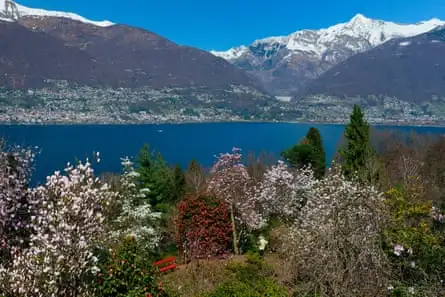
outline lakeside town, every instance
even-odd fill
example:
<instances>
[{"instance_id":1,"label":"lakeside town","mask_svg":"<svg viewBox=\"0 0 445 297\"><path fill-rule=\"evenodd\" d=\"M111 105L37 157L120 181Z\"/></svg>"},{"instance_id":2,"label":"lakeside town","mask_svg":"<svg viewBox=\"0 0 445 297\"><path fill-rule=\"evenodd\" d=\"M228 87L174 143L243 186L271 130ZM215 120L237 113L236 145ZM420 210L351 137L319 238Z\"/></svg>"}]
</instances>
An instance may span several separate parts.
<instances>
[{"instance_id":1,"label":"lakeside town","mask_svg":"<svg viewBox=\"0 0 445 297\"><path fill-rule=\"evenodd\" d=\"M52 82L52 87L25 91L5 89L0 90L0 123L7 124L147 124L155 123L230 122L246 121L255 122L308 122L341 124L345 123L354 104L359 104L366 113L368 122L375 124L408 125L428 125L441 126L445 124L445 99L435 98L429 102L420 104L410 103L395 98L371 96L367 98L339 98L321 95L292 100L280 98L278 100L250 89L234 86L228 90L202 89L198 88L178 89L121 89L82 87L72 87L65 81Z\"/></svg>"}]
</instances>

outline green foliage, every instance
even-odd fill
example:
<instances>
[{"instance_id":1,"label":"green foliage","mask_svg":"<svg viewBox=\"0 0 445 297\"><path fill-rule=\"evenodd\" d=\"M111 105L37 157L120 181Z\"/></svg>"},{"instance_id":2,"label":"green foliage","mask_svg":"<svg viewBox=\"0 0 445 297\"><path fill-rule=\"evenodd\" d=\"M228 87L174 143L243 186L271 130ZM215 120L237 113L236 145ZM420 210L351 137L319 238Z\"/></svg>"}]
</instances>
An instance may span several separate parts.
<instances>
[{"instance_id":1,"label":"green foliage","mask_svg":"<svg viewBox=\"0 0 445 297\"><path fill-rule=\"evenodd\" d=\"M308 131L305 139L306 139L307 143L313 146L319 154L320 156L319 162L323 167L323 174L325 169L326 159L325 152L321 135L318 129L313 127L311 127Z\"/></svg>"},{"instance_id":2,"label":"green foliage","mask_svg":"<svg viewBox=\"0 0 445 297\"><path fill-rule=\"evenodd\" d=\"M174 237L174 230L172 230L172 217L169 213L174 205L179 201L183 199L185 191L185 176L180 166L169 168L159 152L156 154L150 150L149 145L144 145L138 155L136 171L139 175L137 178L137 185L139 189L149 188L149 190L144 199L148 199L154 210L163 213L160 222L161 235L162 239L158 247L158 256L162 256L166 254L176 254L176 243Z\"/></svg>"},{"instance_id":3,"label":"green foliage","mask_svg":"<svg viewBox=\"0 0 445 297\"><path fill-rule=\"evenodd\" d=\"M409 286L401 284L398 284L392 288L391 289L388 296L393 297L430 297L443 296L443 292L441 295L437 290L437 288L433 288L429 285L427 284L421 284L421 280L419 282L414 285L416 286Z\"/></svg>"},{"instance_id":4,"label":"green foliage","mask_svg":"<svg viewBox=\"0 0 445 297\"><path fill-rule=\"evenodd\" d=\"M356 174L362 177L367 175L366 171L367 167L367 162L376 154L370 143L370 125L365 121L364 116L359 106L355 105L352 113L350 117L350 122L345 127L344 135L347 141L346 147L340 149L339 153L343 160L342 169L344 176L349 179L355 178ZM366 180L370 180L367 176Z\"/></svg>"},{"instance_id":5,"label":"green foliage","mask_svg":"<svg viewBox=\"0 0 445 297\"><path fill-rule=\"evenodd\" d=\"M245 238L245 240L240 242L240 248L243 252L250 253L254 253L258 254L260 252L258 243L260 236L264 236L262 237L269 242L271 241L271 234L272 230L279 227L283 225L282 220L278 217L271 217L265 226L259 229L253 230ZM267 251L267 246L266 249Z\"/></svg>"},{"instance_id":6,"label":"green foliage","mask_svg":"<svg viewBox=\"0 0 445 297\"><path fill-rule=\"evenodd\" d=\"M247 255L247 263L232 263L228 265L227 269L232 272L231 276L224 282L218 286L214 292L208 295L208 297L224 297L228 296L239 297L262 297L266 296L271 297L284 297L289 295L287 289L272 279L272 269L266 265L262 258L257 255Z\"/></svg>"},{"instance_id":7,"label":"green foliage","mask_svg":"<svg viewBox=\"0 0 445 297\"><path fill-rule=\"evenodd\" d=\"M175 203L181 199L184 192L185 183L184 176L180 167L176 167L173 171L169 168L159 153L155 155L153 152L151 152L148 145L144 145L139 154L137 161L137 165L136 172L139 173L138 181L138 185L141 189L147 187L150 191L147 196L155 210L167 212L168 206Z\"/></svg>"},{"instance_id":8,"label":"green foliage","mask_svg":"<svg viewBox=\"0 0 445 297\"><path fill-rule=\"evenodd\" d=\"M410 287L422 285L431 289L440 285L440 281L445 273L445 250L443 233L440 226L435 223L431 215L432 206L431 201L424 201L419 194L422 190L419 186L393 188L386 192L386 202L388 205L391 216L391 220L384 235L384 246L392 263L395 279L400 282L400 287L394 296L409 296L403 295L406 287ZM404 247L404 251L399 256L394 253L394 245L400 245Z\"/></svg>"},{"instance_id":9,"label":"green foliage","mask_svg":"<svg viewBox=\"0 0 445 297\"><path fill-rule=\"evenodd\" d=\"M193 172L197 171L200 172L202 170L200 166L196 160L194 159L190 161L188 166L187 171L191 171Z\"/></svg>"},{"instance_id":10,"label":"green foliage","mask_svg":"<svg viewBox=\"0 0 445 297\"><path fill-rule=\"evenodd\" d=\"M282 152L281 154L292 166L297 167L302 167L310 164L312 159L312 155L311 155L314 150L313 146L309 144L299 143L287 150Z\"/></svg>"},{"instance_id":11,"label":"green foliage","mask_svg":"<svg viewBox=\"0 0 445 297\"><path fill-rule=\"evenodd\" d=\"M129 236L124 239L116 249L109 254L103 254L100 267L102 271L98 274L97 281L97 297L125 297L168 296L164 291L161 284L156 279L157 273L155 269L148 258L140 256L138 246L134 237Z\"/></svg>"},{"instance_id":12,"label":"green foliage","mask_svg":"<svg viewBox=\"0 0 445 297\"><path fill-rule=\"evenodd\" d=\"M179 164L174 168L173 173L173 202L175 202L179 201L184 198L185 192L185 185L186 185L184 172L182 170Z\"/></svg>"},{"instance_id":13,"label":"green foliage","mask_svg":"<svg viewBox=\"0 0 445 297\"><path fill-rule=\"evenodd\" d=\"M281 153L282 157L293 166L298 168L310 165L313 170L316 177L321 178L324 176L326 167L326 158L321 136L318 129L311 127L308 131L306 137L297 144Z\"/></svg>"},{"instance_id":14,"label":"green foliage","mask_svg":"<svg viewBox=\"0 0 445 297\"><path fill-rule=\"evenodd\" d=\"M232 277L227 281L220 285L216 290L216 291L208 295L210 297L225 297L229 296L238 297L284 297L288 296L287 290L277 284L274 280L270 279L264 279L260 282L258 281L251 283L246 283Z\"/></svg>"},{"instance_id":15,"label":"green foliage","mask_svg":"<svg viewBox=\"0 0 445 297\"><path fill-rule=\"evenodd\" d=\"M397 286L393 289L390 292L389 296L392 297L405 297L412 296L414 295L410 293L410 288L402 285L398 285L400 286Z\"/></svg>"}]
</instances>

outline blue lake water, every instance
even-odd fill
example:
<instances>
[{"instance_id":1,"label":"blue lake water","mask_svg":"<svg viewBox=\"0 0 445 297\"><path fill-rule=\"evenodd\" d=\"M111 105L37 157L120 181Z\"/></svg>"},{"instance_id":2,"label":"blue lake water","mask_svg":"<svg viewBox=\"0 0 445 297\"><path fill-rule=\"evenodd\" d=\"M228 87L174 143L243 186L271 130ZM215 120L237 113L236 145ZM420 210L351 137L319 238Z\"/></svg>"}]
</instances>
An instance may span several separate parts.
<instances>
[{"instance_id":1,"label":"blue lake water","mask_svg":"<svg viewBox=\"0 0 445 297\"><path fill-rule=\"evenodd\" d=\"M92 156L93 151L99 151L101 155L101 162L95 166L96 172L117 172L121 170L120 157L134 157L145 143L149 143L151 147L162 154L168 163L174 164L178 163L185 167L190 160L195 159L206 167L210 167L214 161L217 154L230 151L233 146L241 148L245 154L250 151L258 153L262 151L273 153L278 157L280 152L294 144L302 138L311 126L315 126L320 130L326 149L327 157L332 158L344 129L343 125L326 125L271 123L207 123L203 124L194 124L134 125L50 125L42 126L0 125L0 136L6 139L8 143L29 146L38 146L41 151L36 160L36 168L33 178L33 182L43 182L46 176L54 171L63 169L68 161L73 161L77 158L83 160L88 156ZM404 131L412 129L421 133L445 133L445 128L419 127L390 127ZM388 127L380 126L379 129Z\"/></svg>"}]
</instances>

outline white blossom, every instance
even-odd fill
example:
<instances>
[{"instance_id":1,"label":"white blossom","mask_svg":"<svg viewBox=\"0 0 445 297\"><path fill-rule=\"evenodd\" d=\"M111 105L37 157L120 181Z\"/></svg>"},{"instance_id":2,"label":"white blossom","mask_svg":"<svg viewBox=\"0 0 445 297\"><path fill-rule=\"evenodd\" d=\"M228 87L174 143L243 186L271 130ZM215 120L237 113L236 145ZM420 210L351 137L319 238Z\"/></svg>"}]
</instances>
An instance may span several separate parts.
<instances>
[{"instance_id":1,"label":"white blossom","mask_svg":"<svg viewBox=\"0 0 445 297\"><path fill-rule=\"evenodd\" d=\"M116 220L117 228L112 232L111 236L117 240L128 235L133 235L143 247L148 250L153 250L158 244L160 240L160 232L158 226L159 219L161 218L161 213L153 211L148 199L146 199L146 194L150 192L150 190L146 188L138 190L134 180L139 175L134 170L132 162L127 157L121 159L121 163L124 167L124 172L121 178L121 189L119 197L119 201L121 205L121 211Z\"/></svg>"},{"instance_id":2,"label":"white blossom","mask_svg":"<svg viewBox=\"0 0 445 297\"><path fill-rule=\"evenodd\" d=\"M96 259L93 255L93 249L103 241L106 234L106 229L104 223L104 215L107 205L117 197L117 193L110 190L107 185L94 178L91 165L88 161L75 166L68 166L65 170L66 175L56 172L47 178L46 184L33 189L30 201L30 209L33 214L30 224L32 231L29 248L15 254L12 265L0 268L0 293L4 292L16 296L35 296L39 297L56 296L69 296L86 294L86 289L80 279L87 274L97 272Z\"/></svg>"},{"instance_id":3,"label":"white blossom","mask_svg":"<svg viewBox=\"0 0 445 297\"><path fill-rule=\"evenodd\" d=\"M252 193L253 197L251 200L255 201L261 205L261 211L263 219L267 219L273 216L278 216L283 219L295 219L299 211L309 196L317 182L312 171L308 168L304 168L295 170L291 170L284 162L279 161L277 165L272 166L269 170L266 171L263 180L257 185L253 189Z\"/></svg>"},{"instance_id":4,"label":"white blossom","mask_svg":"<svg viewBox=\"0 0 445 297\"><path fill-rule=\"evenodd\" d=\"M441 223L445 222L445 215L441 213L439 209L437 207L433 206L431 210L431 216L433 219L434 220L440 223Z\"/></svg>"},{"instance_id":5,"label":"white blossom","mask_svg":"<svg viewBox=\"0 0 445 297\"><path fill-rule=\"evenodd\" d=\"M295 263L298 274L307 276L311 281L308 285L308 292L319 291L321 296L328 296L331 288L336 287L336 296L379 296L386 291L388 285L386 275L388 265L387 258L381 247L380 235L385 225L384 195L372 186L346 180L335 168L329 171L326 177L315 184L289 233L288 244L284 251Z\"/></svg>"},{"instance_id":6,"label":"white blossom","mask_svg":"<svg viewBox=\"0 0 445 297\"><path fill-rule=\"evenodd\" d=\"M33 151L16 146L7 151L0 151L0 264L8 261L5 257L10 253L14 254L20 250L25 242L22 234L29 232L29 225L25 218L31 214L31 209L29 203L31 192L28 187L29 180L32 169L32 164L34 156Z\"/></svg>"},{"instance_id":7,"label":"white blossom","mask_svg":"<svg viewBox=\"0 0 445 297\"><path fill-rule=\"evenodd\" d=\"M405 249L404 248L402 245L398 244L397 243L394 247L394 249L393 253L397 256L401 256L401 255Z\"/></svg>"},{"instance_id":8,"label":"white blossom","mask_svg":"<svg viewBox=\"0 0 445 297\"><path fill-rule=\"evenodd\" d=\"M258 247L260 251L261 249L261 251L265 249L268 242L264 237L265 236L261 235L260 234L258 242Z\"/></svg>"}]
</instances>

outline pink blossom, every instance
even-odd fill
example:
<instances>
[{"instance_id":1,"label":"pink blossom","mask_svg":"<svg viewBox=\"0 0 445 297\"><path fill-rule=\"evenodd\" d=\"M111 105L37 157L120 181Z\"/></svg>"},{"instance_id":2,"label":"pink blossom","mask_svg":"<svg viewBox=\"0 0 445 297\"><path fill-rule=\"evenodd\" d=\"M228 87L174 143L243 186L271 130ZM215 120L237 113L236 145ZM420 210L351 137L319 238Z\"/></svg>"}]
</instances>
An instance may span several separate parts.
<instances>
[{"instance_id":1,"label":"pink blossom","mask_svg":"<svg viewBox=\"0 0 445 297\"><path fill-rule=\"evenodd\" d=\"M397 243L394 247L394 254L397 256L401 256L401 255L405 249L404 248L402 245L398 244Z\"/></svg>"}]
</instances>

